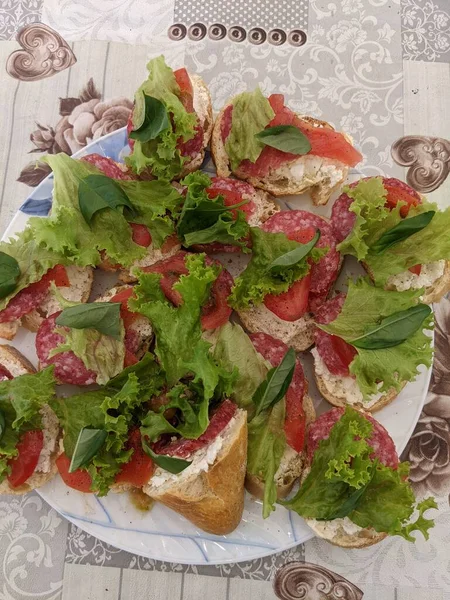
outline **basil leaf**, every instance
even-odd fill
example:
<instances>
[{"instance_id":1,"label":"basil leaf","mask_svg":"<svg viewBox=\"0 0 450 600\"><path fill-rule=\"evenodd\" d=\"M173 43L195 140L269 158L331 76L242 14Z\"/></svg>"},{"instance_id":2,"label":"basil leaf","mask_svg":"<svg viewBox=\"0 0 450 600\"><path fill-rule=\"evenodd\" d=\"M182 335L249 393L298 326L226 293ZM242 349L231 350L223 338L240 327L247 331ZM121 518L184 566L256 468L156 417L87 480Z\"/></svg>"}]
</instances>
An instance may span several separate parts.
<instances>
[{"instance_id":1,"label":"basil leaf","mask_svg":"<svg viewBox=\"0 0 450 600\"><path fill-rule=\"evenodd\" d=\"M76 443L69 468L69 474L75 471L79 468L87 464L97 453L104 443L107 437L107 432L102 429L93 429L83 428L80 432Z\"/></svg>"},{"instance_id":2,"label":"basil leaf","mask_svg":"<svg viewBox=\"0 0 450 600\"><path fill-rule=\"evenodd\" d=\"M78 329L83 329L90 328L95 329L102 334L109 336L115 339L120 339L121 328L120 325L120 312L121 304L113 302L96 302L92 303L82 304L64 309L56 319L56 324Z\"/></svg>"},{"instance_id":3,"label":"basil leaf","mask_svg":"<svg viewBox=\"0 0 450 600\"><path fill-rule=\"evenodd\" d=\"M20 268L17 260L13 257L3 252L0 252L0 299L2 299L9 295L16 287L18 278L20 277Z\"/></svg>"},{"instance_id":4,"label":"basil leaf","mask_svg":"<svg viewBox=\"0 0 450 600\"><path fill-rule=\"evenodd\" d=\"M406 239L425 228L431 221L436 211L428 211L412 217L402 220L394 227L384 232L381 236L370 248L371 252L375 254L381 254L386 250L397 243Z\"/></svg>"},{"instance_id":5,"label":"basil leaf","mask_svg":"<svg viewBox=\"0 0 450 600\"><path fill-rule=\"evenodd\" d=\"M357 348L372 350L388 348L399 345L413 335L421 327L424 320L431 313L431 309L428 305L420 304L404 310L396 312L383 319L376 325L359 337L348 342Z\"/></svg>"},{"instance_id":6,"label":"basil leaf","mask_svg":"<svg viewBox=\"0 0 450 600\"><path fill-rule=\"evenodd\" d=\"M279 365L275 368L270 370L265 380L259 386L253 395L252 400L256 407L254 418L263 411L271 407L284 397L292 380L296 362L296 356L294 350L290 348Z\"/></svg>"},{"instance_id":7,"label":"basil leaf","mask_svg":"<svg viewBox=\"0 0 450 600\"><path fill-rule=\"evenodd\" d=\"M6 424L5 418L4 416L3 411L0 410L0 441L2 438L5 430Z\"/></svg>"},{"instance_id":8,"label":"basil leaf","mask_svg":"<svg viewBox=\"0 0 450 600\"><path fill-rule=\"evenodd\" d=\"M269 270L280 267L289 267L294 265L300 262L304 257L308 255L318 242L320 238L320 230L317 230L316 233L311 241L305 244L301 244L296 248L280 256L272 262L269 266Z\"/></svg>"},{"instance_id":9,"label":"basil leaf","mask_svg":"<svg viewBox=\"0 0 450 600\"><path fill-rule=\"evenodd\" d=\"M115 210L121 206L126 206L135 216L136 212L127 195L116 181L104 175L90 174L79 183L78 192L79 208L86 223L90 224L95 213L106 208Z\"/></svg>"},{"instance_id":10,"label":"basil leaf","mask_svg":"<svg viewBox=\"0 0 450 600\"><path fill-rule=\"evenodd\" d=\"M151 457L154 462L160 467L169 472L173 474L177 474L183 471L190 465L192 461L188 461L183 459L154 453L153 451L144 439L142 439L142 446L147 455Z\"/></svg>"},{"instance_id":11,"label":"basil leaf","mask_svg":"<svg viewBox=\"0 0 450 600\"><path fill-rule=\"evenodd\" d=\"M136 96L135 105L133 113L133 122L135 127L130 133L130 138L144 142L156 139L161 133L169 128L170 124L166 107L160 100L140 92Z\"/></svg>"},{"instance_id":12,"label":"basil leaf","mask_svg":"<svg viewBox=\"0 0 450 600\"><path fill-rule=\"evenodd\" d=\"M255 136L260 142L266 145L288 153L299 155L303 155L307 153L311 150L311 145L308 139L298 128L291 125L277 125L279 126L269 127L261 131L257 134Z\"/></svg>"}]
</instances>

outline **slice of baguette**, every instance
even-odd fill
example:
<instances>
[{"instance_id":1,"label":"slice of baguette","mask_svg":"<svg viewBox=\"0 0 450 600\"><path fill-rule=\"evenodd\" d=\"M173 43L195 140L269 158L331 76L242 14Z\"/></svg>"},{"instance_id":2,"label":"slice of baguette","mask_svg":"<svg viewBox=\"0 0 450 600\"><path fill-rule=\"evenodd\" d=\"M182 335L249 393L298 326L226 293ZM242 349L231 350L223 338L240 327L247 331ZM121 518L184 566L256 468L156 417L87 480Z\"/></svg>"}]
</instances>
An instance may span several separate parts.
<instances>
[{"instance_id":1,"label":"slice of baguette","mask_svg":"<svg viewBox=\"0 0 450 600\"><path fill-rule=\"evenodd\" d=\"M0 323L0 337L11 341L15 336L21 324L30 331L36 332L44 319L54 313L61 309L57 300L49 290L48 295L38 308L31 311L19 319L11 322ZM59 288L61 295L67 299L76 302L87 302L90 294L93 281L93 269L90 267L79 267L73 265L65 267L71 286Z\"/></svg>"},{"instance_id":2,"label":"slice of baguette","mask_svg":"<svg viewBox=\"0 0 450 600\"><path fill-rule=\"evenodd\" d=\"M344 389L342 389L342 394L332 390L330 384L327 385L327 379L323 374L319 374L317 368L317 351L315 348L312 353L314 358L314 376L319 392L333 406L345 408L348 404L356 409L372 413L377 412L395 400L400 392L394 389L381 396L375 403L370 406L363 402L348 402ZM333 376L330 372L330 376L336 379L336 381L343 380L344 377ZM403 381L402 388L407 384ZM327 366L323 364L322 369Z\"/></svg>"},{"instance_id":3,"label":"slice of baguette","mask_svg":"<svg viewBox=\"0 0 450 600\"><path fill-rule=\"evenodd\" d=\"M137 277L132 273L132 269L136 268L142 268L150 266L160 261L168 258L176 254L181 248L181 244L176 244L167 251L165 253L162 248L158 249L150 246L146 255L141 259L135 263L133 265L130 269L121 269L119 273L119 280L124 283L133 283L137 281Z\"/></svg>"},{"instance_id":4,"label":"slice of baguette","mask_svg":"<svg viewBox=\"0 0 450 600\"><path fill-rule=\"evenodd\" d=\"M41 409L44 437L44 446L41 454L42 460L41 469L39 463L33 475L21 486L14 488L10 486L6 478L0 484L0 494L22 495L44 485L56 474L57 470L55 461L59 453L59 440L60 432L58 419L50 407L46 405ZM8 345L0 345L0 363L15 377L29 373L35 373L36 369L17 349Z\"/></svg>"},{"instance_id":5,"label":"slice of baguette","mask_svg":"<svg viewBox=\"0 0 450 600\"><path fill-rule=\"evenodd\" d=\"M425 288L425 292L421 302L427 304L438 303L446 293L450 291L450 261L446 261L445 264L444 273L429 287ZM369 274L369 275L373 282L373 275L367 265L363 263L363 265ZM387 285L385 289L394 290L396 289L394 285Z\"/></svg>"},{"instance_id":6,"label":"slice of baguette","mask_svg":"<svg viewBox=\"0 0 450 600\"><path fill-rule=\"evenodd\" d=\"M301 475L305 466L306 458L306 451L299 453L289 446L286 446L286 448L275 476L275 480L277 489L277 499L280 500L286 497L290 492L295 483ZM255 497L262 499L264 495L264 481L255 475L247 473L245 481L245 488ZM316 415L312 400L306 391L303 400L303 406L306 418L306 431L310 425L315 419Z\"/></svg>"},{"instance_id":7,"label":"slice of baguette","mask_svg":"<svg viewBox=\"0 0 450 600\"><path fill-rule=\"evenodd\" d=\"M236 310L245 328L252 333L266 333L280 340L298 352L307 350L314 342L314 324L312 315L308 313L296 321L285 321L281 319L271 311L263 304L243 310Z\"/></svg>"},{"instance_id":8,"label":"slice of baguette","mask_svg":"<svg viewBox=\"0 0 450 600\"><path fill-rule=\"evenodd\" d=\"M154 484L158 477L168 472L158 467L149 484L142 489L149 496L181 514L204 531L218 535L228 534L238 526L242 517L244 501L244 483L247 453L247 411L239 410L221 434L223 442L214 462L208 469L198 471L199 463L194 456L203 457L202 463L205 463L205 450L198 451L190 458L194 463L177 476L168 476L168 480L160 485ZM215 444L215 439L210 445Z\"/></svg>"},{"instance_id":9,"label":"slice of baguette","mask_svg":"<svg viewBox=\"0 0 450 600\"><path fill-rule=\"evenodd\" d=\"M293 195L299 194L309 191L315 205L323 205L327 203L333 192L338 190L347 177L348 173L348 167L336 160L309 155L304 155L286 163L277 168L270 171L268 175L263 178L251 177L245 177L238 170L233 173L237 176L246 180L254 186L263 189L276 196ZM211 140L211 153L218 175L224 177L229 176L232 171L221 133L221 122L228 103L220 112L215 122ZM303 119L315 127L333 129L329 123L308 116L298 115ZM351 138L344 134L347 140L351 143Z\"/></svg>"},{"instance_id":10,"label":"slice of baguette","mask_svg":"<svg viewBox=\"0 0 450 600\"><path fill-rule=\"evenodd\" d=\"M346 548L364 548L375 544L381 541L387 537L387 533L378 533L372 528L363 528L356 533L350 534L340 525L336 532L332 531L324 531L326 522L306 518L305 521L317 537L324 539L334 545ZM307 466L302 475L302 483L311 469Z\"/></svg>"}]
</instances>

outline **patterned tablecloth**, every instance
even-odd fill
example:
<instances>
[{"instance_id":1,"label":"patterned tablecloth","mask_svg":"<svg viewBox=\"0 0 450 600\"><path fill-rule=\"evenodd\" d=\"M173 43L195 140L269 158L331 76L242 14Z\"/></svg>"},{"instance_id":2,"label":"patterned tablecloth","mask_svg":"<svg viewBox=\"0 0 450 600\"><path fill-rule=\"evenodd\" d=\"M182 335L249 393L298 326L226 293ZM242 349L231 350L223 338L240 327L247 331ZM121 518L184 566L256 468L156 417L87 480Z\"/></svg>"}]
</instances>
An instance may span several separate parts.
<instances>
[{"instance_id":1,"label":"patterned tablecloth","mask_svg":"<svg viewBox=\"0 0 450 600\"><path fill-rule=\"evenodd\" d=\"M0 212L2 232L29 191L48 173L44 164L35 169L35 162L43 153L74 152L92 140L124 125L130 112L132 93L144 77L147 58L163 52L173 66L185 65L206 79L217 111L228 97L259 84L267 95L276 89L284 94L291 109L325 119L351 134L364 155L363 173L407 176L410 183L444 206L449 204L450 192L450 19L450 0L236 0L224 3L205 0L0 0L0 59L2 64L0 92L1 119L0 136ZM215 599L275 599L272 581L278 568L290 561L308 561L304 568L282 573L285 598L357 598L391 600L450 600L449 544L450 540L450 343L450 299L436 307L437 326L434 374L424 411L404 456L412 462L411 477L417 493L434 493L441 509L429 542L408 543L394 538L366 550L344 551L316 539L283 553L249 563L204 567L175 565L141 558L108 546L66 522L34 493L23 497L2 497L0 503L0 600L38 599L191 599L208 596ZM303 580L306 592L286 593L295 578ZM348 578L352 584L335 586L338 577Z\"/></svg>"}]
</instances>

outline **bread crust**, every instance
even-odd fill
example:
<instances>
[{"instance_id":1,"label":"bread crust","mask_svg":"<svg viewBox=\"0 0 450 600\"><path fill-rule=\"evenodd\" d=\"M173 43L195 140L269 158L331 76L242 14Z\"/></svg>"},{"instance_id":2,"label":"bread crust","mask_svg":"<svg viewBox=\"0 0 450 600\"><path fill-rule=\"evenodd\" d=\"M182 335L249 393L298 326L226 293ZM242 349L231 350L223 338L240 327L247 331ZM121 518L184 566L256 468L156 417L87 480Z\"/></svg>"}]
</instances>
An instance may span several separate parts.
<instances>
[{"instance_id":1,"label":"bread crust","mask_svg":"<svg viewBox=\"0 0 450 600\"><path fill-rule=\"evenodd\" d=\"M7 368L13 376L13 377L28 373L29 374L36 373L36 370L34 366L21 352L11 345L5 344L0 345L0 364Z\"/></svg>"},{"instance_id":2,"label":"bread crust","mask_svg":"<svg viewBox=\"0 0 450 600\"><path fill-rule=\"evenodd\" d=\"M309 191L312 199L315 205L322 205L326 204L333 193L338 190L347 177L349 168L339 162L339 168L341 172L341 176L339 180L333 184L330 178L325 178L315 183L305 180L307 179L297 180L284 176L276 178L276 170L270 175L263 178L249 177L240 177L240 174L235 173L237 177L243 178L255 187L266 191L275 196L296 195ZM222 177L226 177L230 175L231 171L225 147L222 140L221 131L221 123L224 113L230 102L222 108L215 122L211 140L211 153L218 175ZM308 116L298 115L303 119L316 127L335 130L329 123ZM303 160L303 156L290 162L294 163ZM351 142L353 141L347 136L344 136Z\"/></svg>"},{"instance_id":3,"label":"bread crust","mask_svg":"<svg viewBox=\"0 0 450 600\"><path fill-rule=\"evenodd\" d=\"M157 488L152 488L151 481L143 490L152 498L160 502L179 513L204 531L218 535L224 535L233 531L240 523L242 516L244 504L244 480L246 468L247 446L247 423L245 411L239 411L239 428L230 444L222 449L213 465L207 471L203 471L186 480L182 479L161 492Z\"/></svg>"}]
</instances>

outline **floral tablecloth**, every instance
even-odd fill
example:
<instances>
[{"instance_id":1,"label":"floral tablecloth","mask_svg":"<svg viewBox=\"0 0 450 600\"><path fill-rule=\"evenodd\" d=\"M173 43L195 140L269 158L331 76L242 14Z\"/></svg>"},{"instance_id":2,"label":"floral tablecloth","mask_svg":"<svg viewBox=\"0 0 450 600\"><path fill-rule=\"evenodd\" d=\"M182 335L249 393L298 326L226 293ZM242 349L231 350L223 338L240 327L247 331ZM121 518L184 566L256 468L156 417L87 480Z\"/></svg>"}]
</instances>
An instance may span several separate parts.
<instances>
[{"instance_id":1,"label":"floral tablecloth","mask_svg":"<svg viewBox=\"0 0 450 600\"><path fill-rule=\"evenodd\" d=\"M143 78L147 59L163 52L174 67L183 64L202 75L209 84L216 111L228 97L259 83L265 93L283 92L291 109L326 119L351 134L364 155L362 171L367 174L386 174L403 177L443 206L449 205L450 189L450 0L237 0L226 3L201 0L0 0L0 37L2 125L0 129L0 216L2 232L28 193L49 172L43 163L36 169L36 159L45 153L74 152L90 141L125 125L129 114L133 92ZM450 299L437 306L436 356L432 382L423 413L404 455L412 464L411 478L418 493L435 493L441 509L429 542L418 541L414 546L396 538L362 551L345 551L315 540L280 554L249 563L211 567L182 566L145 559L108 546L66 522L36 494L13 498L4 496L0 502L0 600L115 599L141 598L189 600L207 595L214 599L289 598L356 598L392 600L450 599L450 569L447 550L450 539ZM300 575L305 587L292 596L292 579ZM303 568L277 570L290 561L306 562ZM343 587L338 583L341 577L351 580ZM276 592L271 582L278 572Z\"/></svg>"}]
</instances>

